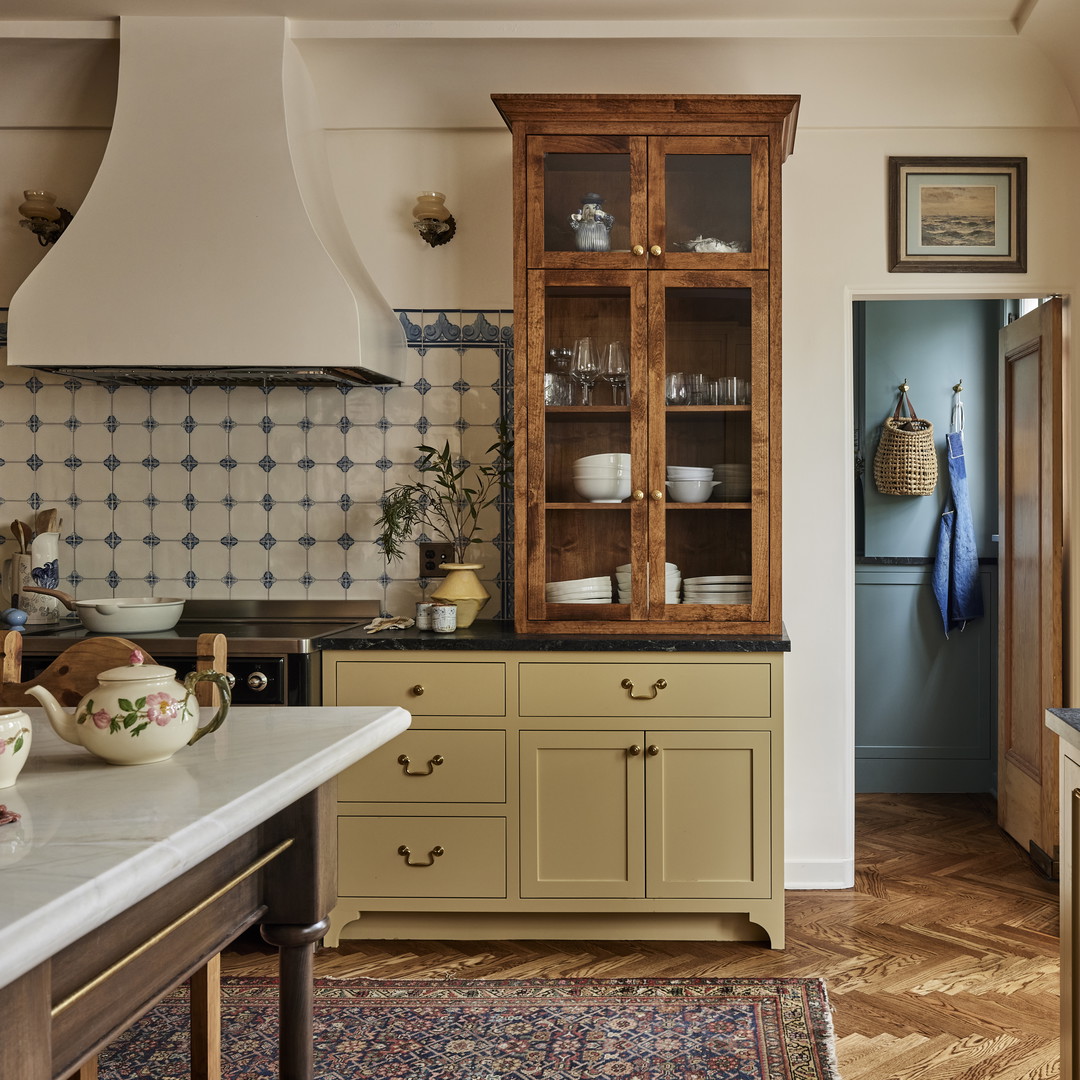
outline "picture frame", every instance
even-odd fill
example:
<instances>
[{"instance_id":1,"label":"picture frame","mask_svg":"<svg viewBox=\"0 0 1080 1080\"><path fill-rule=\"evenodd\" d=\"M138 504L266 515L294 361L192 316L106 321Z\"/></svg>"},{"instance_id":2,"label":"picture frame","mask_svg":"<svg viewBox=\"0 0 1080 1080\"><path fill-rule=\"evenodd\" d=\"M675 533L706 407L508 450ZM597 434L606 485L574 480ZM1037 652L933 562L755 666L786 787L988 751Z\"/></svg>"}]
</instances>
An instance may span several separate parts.
<instances>
[{"instance_id":1,"label":"picture frame","mask_svg":"<svg viewBox=\"0 0 1080 1080\"><path fill-rule=\"evenodd\" d=\"M890 157L888 170L889 272L949 273L1026 272L1026 158L898 157Z\"/></svg>"}]
</instances>

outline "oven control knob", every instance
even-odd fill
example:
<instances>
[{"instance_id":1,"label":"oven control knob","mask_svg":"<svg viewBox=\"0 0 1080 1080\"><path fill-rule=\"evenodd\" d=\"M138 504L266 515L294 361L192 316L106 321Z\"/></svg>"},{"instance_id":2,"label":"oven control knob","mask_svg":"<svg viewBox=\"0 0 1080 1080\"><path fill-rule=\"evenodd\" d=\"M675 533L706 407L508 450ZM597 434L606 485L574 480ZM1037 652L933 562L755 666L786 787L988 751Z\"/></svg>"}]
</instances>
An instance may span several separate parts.
<instances>
[{"instance_id":1,"label":"oven control knob","mask_svg":"<svg viewBox=\"0 0 1080 1080\"><path fill-rule=\"evenodd\" d=\"M254 691L261 691L267 688L269 681L267 676L262 671L255 671L248 675L246 679L246 683L249 688Z\"/></svg>"}]
</instances>

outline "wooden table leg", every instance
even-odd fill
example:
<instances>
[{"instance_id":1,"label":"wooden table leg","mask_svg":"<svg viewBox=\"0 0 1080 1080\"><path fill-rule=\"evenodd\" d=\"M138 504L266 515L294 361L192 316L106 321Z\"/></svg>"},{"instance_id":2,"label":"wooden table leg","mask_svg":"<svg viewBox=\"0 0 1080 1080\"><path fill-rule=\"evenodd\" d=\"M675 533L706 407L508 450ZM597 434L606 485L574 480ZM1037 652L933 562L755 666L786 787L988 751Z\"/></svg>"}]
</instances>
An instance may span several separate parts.
<instances>
[{"instance_id":1,"label":"wooden table leg","mask_svg":"<svg viewBox=\"0 0 1080 1080\"><path fill-rule=\"evenodd\" d=\"M262 925L259 929L264 940L279 948L279 1080L314 1080L313 1013L313 960L315 948L329 927L329 917L308 926L285 924Z\"/></svg>"},{"instance_id":2,"label":"wooden table leg","mask_svg":"<svg viewBox=\"0 0 1080 1080\"><path fill-rule=\"evenodd\" d=\"M221 959L218 953L190 977L190 1024L191 1080L221 1080L221 1006L220 979Z\"/></svg>"}]
</instances>

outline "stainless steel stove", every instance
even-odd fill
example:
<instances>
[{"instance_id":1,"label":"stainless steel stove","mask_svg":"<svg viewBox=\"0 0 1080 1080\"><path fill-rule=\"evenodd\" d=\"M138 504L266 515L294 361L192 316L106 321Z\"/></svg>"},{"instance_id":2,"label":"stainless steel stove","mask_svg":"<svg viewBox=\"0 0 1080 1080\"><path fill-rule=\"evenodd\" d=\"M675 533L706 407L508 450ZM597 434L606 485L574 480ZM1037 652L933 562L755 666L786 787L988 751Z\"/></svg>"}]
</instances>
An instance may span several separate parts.
<instances>
[{"instance_id":1,"label":"stainless steel stove","mask_svg":"<svg viewBox=\"0 0 1080 1080\"><path fill-rule=\"evenodd\" d=\"M235 675L234 702L240 704L301 705L321 702L320 666L318 660L319 640L362 626L380 613L377 601L187 600L181 621L170 631L123 635L146 649L157 660L176 667L181 676L187 672L183 660L193 658L198 635L210 631L225 633L229 642L229 671ZM55 656L74 641L93 636L75 619L66 619L59 624L27 625L23 645L23 677L30 678L42 671Z\"/></svg>"}]
</instances>

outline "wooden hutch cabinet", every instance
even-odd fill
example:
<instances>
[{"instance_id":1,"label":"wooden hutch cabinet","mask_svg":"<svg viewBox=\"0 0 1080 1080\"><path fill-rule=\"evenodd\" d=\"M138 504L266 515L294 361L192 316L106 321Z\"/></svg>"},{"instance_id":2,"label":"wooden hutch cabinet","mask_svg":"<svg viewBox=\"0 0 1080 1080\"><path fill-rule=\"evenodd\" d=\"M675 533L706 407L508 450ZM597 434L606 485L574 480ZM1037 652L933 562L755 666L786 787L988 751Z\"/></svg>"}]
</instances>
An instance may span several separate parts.
<instances>
[{"instance_id":1,"label":"wooden hutch cabinet","mask_svg":"<svg viewBox=\"0 0 1080 1080\"><path fill-rule=\"evenodd\" d=\"M322 654L325 704L400 704L414 716L410 730L342 775L339 786L339 895L326 941L347 937L480 937L762 940L784 947L783 670L780 570L780 166L792 148L798 97L496 95L493 99L513 133L515 256L515 629L481 621L453 636L408 629L387 640L343 637ZM625 371L571 371L575 344L585 338L625 359ZM588 485L577 460L611 454L623 469L614 492ZM596 596L551 594L548 584L597 577ZM671 489L669 469L704 471L698 490Z\"/></svg>"},{"instance_id":2,"label":"wooden hutch cabinet","mask_svg":"<svg viewBox=\"0 0 1080 1080\"><path fill-rule=\"evenodd\" d=\"M780 634L781 628L780 455L780 166L793 146L798 96L494 95L493 100L513 133L515 242L516 627L519 632L658 634ZM630 455L628 492L617 501L588 501L575 483L574 462L596 454ZM629 381L572 369L575 343L589 337L599 352L615 341L625 346ZM619 566L630 570L608 602L549 601L547 583L616 576ZM705 501L688 501L669 488L670 467L706 469L717 484ZM724 586L703 597L692 584Z\"/></svg>"}]
</instances>

